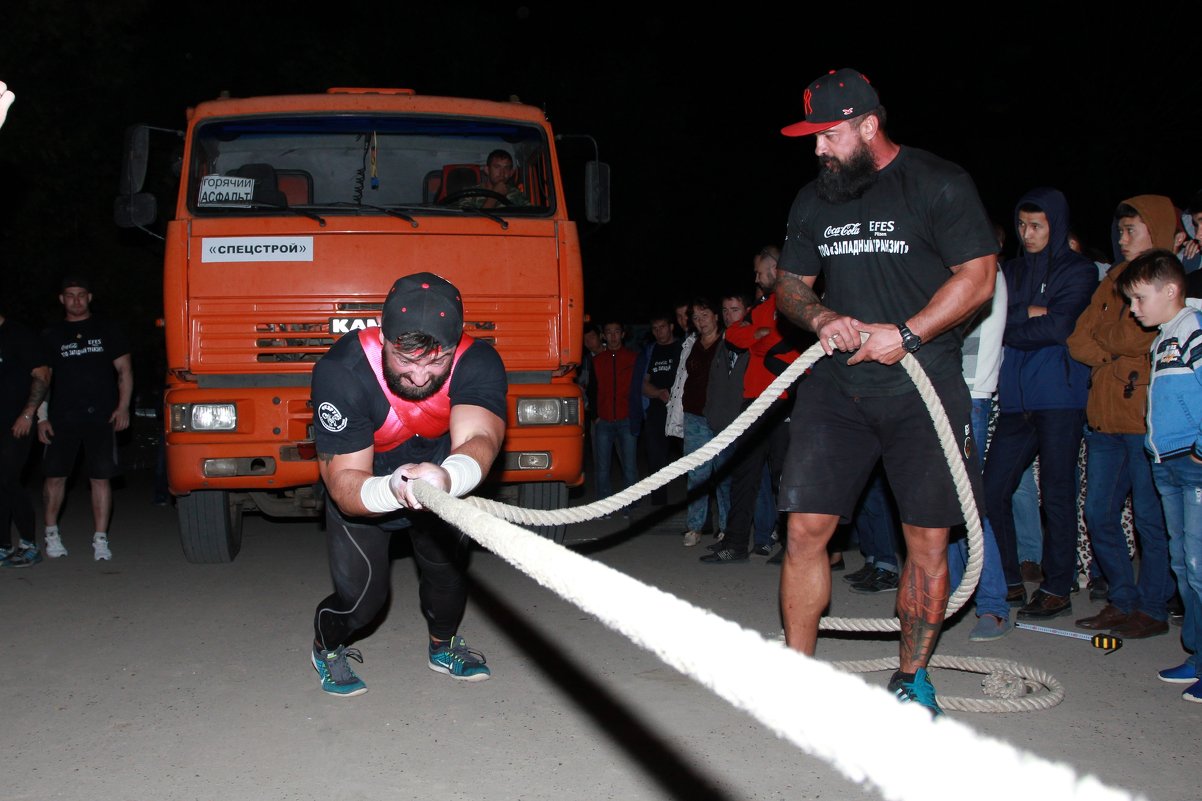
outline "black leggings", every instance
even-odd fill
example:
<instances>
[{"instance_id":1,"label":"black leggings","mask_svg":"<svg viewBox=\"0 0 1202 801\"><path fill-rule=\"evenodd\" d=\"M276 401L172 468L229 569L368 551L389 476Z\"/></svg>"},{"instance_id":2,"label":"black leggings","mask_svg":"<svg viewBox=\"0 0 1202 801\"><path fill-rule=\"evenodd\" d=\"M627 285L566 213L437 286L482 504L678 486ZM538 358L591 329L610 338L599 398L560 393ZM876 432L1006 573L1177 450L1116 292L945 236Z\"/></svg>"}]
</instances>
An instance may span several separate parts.
<instances>
[{"instance_id":1,"label":"black leggings","mask_svg":"<svg viewBox=\"0 0 1202 801\"><path fill-rule=\"evenodd\" d=\"M334 511L332 501L327 499L327 546L334 593L318 604L314 618L315 639L326 651L351 642L355 633L373 621L386 602L390 591L390 542L394 531L344 520ZM426 618L430 637L447 641L456 633L465 611L467 595L466 574L468 542L465 536L430 513L420 513L420 520L407 530L419 570L419 599L422 613Z\"/></svg>"},{"instance_id":2,"label":"black leggings","mask_svg":"<svg viewBox=\"0 0 1202 801\"><path fill-rule=\"evenodd\" d=\"M22 474L34 436L33 432L18 440L9 429L0 433L0 523L3 533L0 537L0 547L9 547L11 532L10 523L16 527L20 538L32 542L36 542L34 510L31 500L21 481Z\"/></svg>"}]
</instances>

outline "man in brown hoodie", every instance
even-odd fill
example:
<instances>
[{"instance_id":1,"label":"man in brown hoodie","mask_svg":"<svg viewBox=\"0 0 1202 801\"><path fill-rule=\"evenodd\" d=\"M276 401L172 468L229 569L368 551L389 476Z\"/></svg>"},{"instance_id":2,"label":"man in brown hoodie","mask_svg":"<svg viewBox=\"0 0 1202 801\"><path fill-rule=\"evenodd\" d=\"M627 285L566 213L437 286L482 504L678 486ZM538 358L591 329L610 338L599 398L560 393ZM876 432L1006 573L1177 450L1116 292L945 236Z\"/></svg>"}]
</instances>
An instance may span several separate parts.
<instances>
[{"instance_id":1,"label":"man in brown hoodie","mask_svg":"<svg viewBox=\"0 0 1202 801\"><path fill-rule=\"evenodd\" d=\"M1067 341L1072 358L1091 366L1091 382L1087 404L1087 442L1085 516L1095 556L1109 586L1107 604L1098 614L1075 621L1080 628L1108 630L1126 639L1144 638L1168 632L1167 603L1173 591L1163 511L1152 480L1150 462L1143 448L1149 374L1148 350L1157 330L1144 328L1131 316L1128 301L1116 289L1116 282L1132 259L1154 248L1177 249L1185 237L1179 226L1179 216L1170 198L1158 195L1141 195L1124 200L1114 212L1123 260L1107 272ZM1141 556L1138 583L1121 526L1122 509L1129 492L1132 496L1135 527L1139 536Z\"/></svg>"}]
</instances>

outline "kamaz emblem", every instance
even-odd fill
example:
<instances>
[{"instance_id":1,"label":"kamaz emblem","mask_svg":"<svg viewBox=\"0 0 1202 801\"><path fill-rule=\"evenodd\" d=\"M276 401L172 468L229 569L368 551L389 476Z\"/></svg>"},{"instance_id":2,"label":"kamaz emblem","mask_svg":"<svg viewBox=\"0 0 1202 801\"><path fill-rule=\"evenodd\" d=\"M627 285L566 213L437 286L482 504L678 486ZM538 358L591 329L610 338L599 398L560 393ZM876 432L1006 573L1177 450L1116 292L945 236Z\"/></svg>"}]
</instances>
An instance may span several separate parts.
<instances>
[{"instance_id":1,"label":"kamaz emblem","mask_svg":"<svg viewBox=\"0 0 1202 801\"><path fill-rule=\"evenodd\" d=\"M379 323L378 319L373 317L347 317L343 318L330 318L329 329L331 334L340 335L373 327L378 327Z\"/></svg>"}]
</instances>

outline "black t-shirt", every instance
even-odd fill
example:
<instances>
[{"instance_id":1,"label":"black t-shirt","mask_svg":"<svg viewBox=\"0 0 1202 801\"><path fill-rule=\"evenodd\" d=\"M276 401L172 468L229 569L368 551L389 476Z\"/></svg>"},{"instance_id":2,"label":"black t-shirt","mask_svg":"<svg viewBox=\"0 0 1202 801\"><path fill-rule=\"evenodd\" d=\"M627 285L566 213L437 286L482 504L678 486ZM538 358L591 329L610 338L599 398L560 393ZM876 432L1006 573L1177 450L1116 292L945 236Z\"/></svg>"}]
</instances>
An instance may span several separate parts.
<instances>
[{"instance_id":1,"label":"black t-shirt","mask_svg":"<svg viewBox=\"0 0 1202 801\"><path fill-rule=\"evenodd\" d=\"M667 345L653 344L650 351L646 373L649 382L654 388L662 390L670 390L674 382L680 359L683 343L679 340L674 340ZM651 402L664 402L652 397Z\"/></svg>"},{"instance_id":2,"label":"black t-shirt","mask_svg":"<svg viewBox=\"0 0 1202 801\"><path fill-rule=\"evenodd\" d=\"M389 416L390 404L372 370L356 335L340 338L313 367L311 397L315 415L314 426L317 452L324 454L355 453L373 445L375 433ZM471 405L483 407L505 420L507 380L502 360L493 347L481 341L474 341L461 356L450 378L449 396L451 405ZM450 432L429 439L416 434L395 448L373 454L373 475L388 475L404 463L441 462L450 452Z\"/></svg>"},{"instance_id":3,"label":"black t-shirt","mask_svg":"<svg viewBox=\"0 0 1202 801\"><path fill-rule=\"evenodd\" d=\"M802 188L790 209L787 237L779 264L779 268L803 276L824 275L824 303L828 308L866 323L903 323L923 308L952 274L949 268L998 251L992 225L970 176L958 166L920 149L903 147L891 163L879 172L877 181L860 198L834 205L819 199L813 183ZM814 371L830 371L845 392L857 395L895 395L915 389L901 364L889 366L869 362L850 367L845 364L852 354L836 353L834 357L818 361ZM925 342L915 356L931 379L961 374L962 331L956 328Z\"/></svg>"},{"instance_id":4,"label":"black t-shirt","mask_svg":"<svg viewBox=\"0 0 1202 801\"><path fill-rule=\"evenodd\" d=\"M5 319L0 326L0 426L7 429L16 421L28 401L31 387L31 373L34 368L48 364L38 339L28 327L12 319Z\"/></svg>"},{"instance_id":5,"label":"black t-shirt","mask_svg":"<svg viewBox=\"0 0 1202 801\"><path fill-rule=\"evenodd\" d=\"M120 328L112 321L93 315L82 321L62 321L47 328L42 335L42 344L53 373L49 409L50 423L107 421L116 409L119 398L117 375L114 364L117 359L130 353L129 343Z\"/></svg>"}]
</instances>

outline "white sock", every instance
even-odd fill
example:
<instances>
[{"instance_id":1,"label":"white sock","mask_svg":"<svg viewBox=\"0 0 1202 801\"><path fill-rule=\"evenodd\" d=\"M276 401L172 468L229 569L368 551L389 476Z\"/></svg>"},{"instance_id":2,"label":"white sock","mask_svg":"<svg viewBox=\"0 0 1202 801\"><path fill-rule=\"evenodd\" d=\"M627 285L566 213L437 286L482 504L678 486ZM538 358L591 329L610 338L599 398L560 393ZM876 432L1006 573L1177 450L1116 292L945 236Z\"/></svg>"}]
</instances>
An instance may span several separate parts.
<instances>
[{"instance_id":1,"label":"white sock","mask_svg":"<svg viewBox=\"0 0 1202 801\"><path fill-rule=\"evenodd\" d=\"M58 525L47 525L44 529L44 533L48 535L52 534L56 535L59 533L59 529Z\"/></svg>"}]
</instances>

